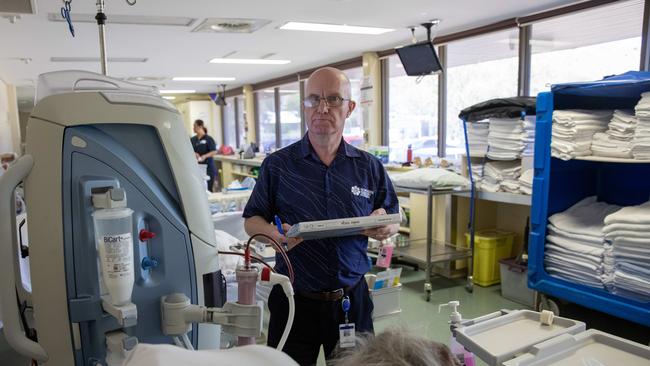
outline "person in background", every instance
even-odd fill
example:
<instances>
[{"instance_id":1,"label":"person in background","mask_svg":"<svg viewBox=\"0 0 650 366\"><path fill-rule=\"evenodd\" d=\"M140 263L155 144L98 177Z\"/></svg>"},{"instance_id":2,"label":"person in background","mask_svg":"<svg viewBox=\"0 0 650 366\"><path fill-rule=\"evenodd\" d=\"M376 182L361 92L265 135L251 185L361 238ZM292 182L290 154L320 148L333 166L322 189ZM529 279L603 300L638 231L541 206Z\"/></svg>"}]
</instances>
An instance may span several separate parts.
<instances>
[{"instance_id":1,"label":"person in background","mask_svg":"<svg viewBox=\"0 0 650 366\"><path fill-rule=\"evenodd\" d=\"M461 366L460 362L455 358L447 346L421 336L417 336L400 327L394 327L386 330L375 337L371 335L357 338L357 346L346 350L340 353L338 358L334 360L333 366L413 366Z\"/></svg>"},{"instance_id":2,"label":"person in background","mask_svg":"<svg viewBox=\"0 0 650 366\"><path fill-rule=\"evenodd\" d=\"M208 135L208 132L203 121L197 118L193 125L193 129L196 135L191 138L192 146L199 164L206 164L206 175L210 177L207 184L207 190L212 192L214 181L215 183L216 171L213 156L217 155L217 148L214 139Z\"/></svg>"}]
</instances>

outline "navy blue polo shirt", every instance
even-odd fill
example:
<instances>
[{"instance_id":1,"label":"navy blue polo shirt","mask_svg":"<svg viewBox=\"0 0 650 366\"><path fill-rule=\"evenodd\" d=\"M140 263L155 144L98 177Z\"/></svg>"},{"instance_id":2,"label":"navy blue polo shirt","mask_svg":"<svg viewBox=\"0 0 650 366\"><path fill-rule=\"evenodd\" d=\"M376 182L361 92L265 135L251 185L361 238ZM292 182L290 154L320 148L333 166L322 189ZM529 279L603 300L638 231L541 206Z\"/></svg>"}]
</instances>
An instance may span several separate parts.
<instances>
[{"instance_id":1,"label":"navy blue polo shirt","mask_svg":"<svg viewBox=\"0 0 650 366\"><path fill-rule=\"evenodd\" d=\"M243 213L243 217L262 216L267 222L272 222L275 214L279 216L283 223L296 224L300 222L350 217L369 216L375 209L384 208L388 214L399 212L398 200L391 182L381 162L375 157L348 144L342 139L335 158L329 167L320 161L306 134L301 140L268 156L263 162L257 183ZM370 268L367 259L367 237L362 235L304 241L288 252L295 274L294 289L301 291L326 291L356 284ZM276 255L276 271L286 275L287 267L281 256Z\"/></svg>"}]
</instances>

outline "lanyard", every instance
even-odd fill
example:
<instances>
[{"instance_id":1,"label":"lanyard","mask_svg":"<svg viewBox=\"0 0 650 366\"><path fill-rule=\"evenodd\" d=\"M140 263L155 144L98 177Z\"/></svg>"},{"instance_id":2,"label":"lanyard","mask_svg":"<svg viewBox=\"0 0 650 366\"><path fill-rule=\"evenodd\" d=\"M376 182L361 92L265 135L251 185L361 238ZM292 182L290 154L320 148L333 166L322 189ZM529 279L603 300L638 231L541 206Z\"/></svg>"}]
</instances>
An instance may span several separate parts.
<instances>
[{"instance_id":1,"label":"lanyard","mask_svg":"<svg viewBox=\"0 0 650 366\"><path fill-rule=\"evenodd\" d=\"M349 296L344 296L342 299L342 304L341 302L343 313L344 311L345 317L345 323L348 324L349 322L348 314L350 309L350 304L351 304Z\"/></svg>"}]
</instances>

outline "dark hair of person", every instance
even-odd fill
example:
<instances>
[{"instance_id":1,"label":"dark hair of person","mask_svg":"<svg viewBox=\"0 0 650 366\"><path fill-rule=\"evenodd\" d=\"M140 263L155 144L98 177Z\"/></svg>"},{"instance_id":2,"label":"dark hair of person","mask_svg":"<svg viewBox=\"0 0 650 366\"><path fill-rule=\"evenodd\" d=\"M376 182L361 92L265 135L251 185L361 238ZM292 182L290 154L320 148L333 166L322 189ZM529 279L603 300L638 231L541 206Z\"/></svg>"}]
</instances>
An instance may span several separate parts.
<instances>
[{"instance_id":1,"label":"dark hair of person","mask_svg":"<svg viewBox=\"0 0 650 366\"><path fill-rule=\"evenodd\" d=\"M208 133L207 127L205 127L205 124L203 120L199 119L196 119L194 123L198 126L202 128L203 129L205 134L207 135Z\"/></svg>"}]
</instances>

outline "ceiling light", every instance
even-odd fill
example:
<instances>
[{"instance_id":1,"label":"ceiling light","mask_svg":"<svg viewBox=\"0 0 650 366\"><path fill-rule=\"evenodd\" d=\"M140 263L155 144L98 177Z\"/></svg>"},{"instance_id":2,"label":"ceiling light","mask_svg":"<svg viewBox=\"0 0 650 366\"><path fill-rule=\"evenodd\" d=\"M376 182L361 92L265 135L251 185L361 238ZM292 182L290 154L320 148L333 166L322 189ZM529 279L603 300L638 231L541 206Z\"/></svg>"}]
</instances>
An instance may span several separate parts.
<instances>
[{"instance_id":1,"label":"ceiling light","mask_svg":"<svg viewBox=\"0 0 650 366\"><path fill-rule=\"evenodd\" d=\"M163 98L169 100L173 100L177 98L174 96L163 96Z\"/></svg>"},{"instance_id":2,"label":"ceiling light","mask_svg":"<svg viewBox=\"0 0 650 366\"><path fill-rule=\"evenodd\" d=\"M108 20L110 24L150 25L159 26L181 26L185 27L190 26L196 22L197 18L167 16L132 15L123 15L111 14ZM85 13L71 13L70 15L72 23L96 23L95 18L96 14ZM60 13L48 13L48 20L55 22L62 22L66 21L61 15Z\"/></svg>"},{"instance_id":3,"label":"ceiling light","mask_svg":"<svg viewBox=\"0 0 650 366\"><path fill-rule=\"evenodd\" d=\"M51 57L50 60L52 62L98 62L100 61L99 57ZM140 63L144 63L148 61L148 58L130 57L108 57L108 62L125 62Z\"/></svg>"},{"instance_id":4,"label":"ceiling light","mask_svg":"<svg viewBox=\"0 0 650 366\"><path fill-rule=\"evenodd\" d=\"M173 77L172 80L175 81L220 81L218 82L225 81L233 81L236 79L233 77Z\"/></svg>"},{"instance_id":5,"label":"ceiling light","mask_svg":"<svg viewBox=\"0 0 650 366\"><path fill-rule=\"evenodd\" d=\"M168 89L166 90L159 90L160 94L192 94L196 92L195 90L183 90L179 89L179 90Z\"/></svg>"},{"instance_id":6,"label":"ceiling light","mask_svg":"<svg viewBox=\"0 0 650 366\"><path fill-rule=\"evenodd\" d=\"M294 30L309 31L322 32L345 33L355 34L378 35L394 31L394 29L373 27L343 25L315 23L293 22L287 22L278 29L287 30Z\"/></svg>"},{"instance_id":7,"label":"ceiling light","mask_svg":"<svg viewBox=\"0 0 650 366\"><path fill-rule=\"evenodd\" d=\"M265 59L248 59L226 58L214 58L209 61L210 63L225 64L246 64L269 65L278 65L287 64L291 62L290 60Z\"/></svg>"}]
</instances>

